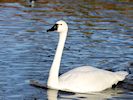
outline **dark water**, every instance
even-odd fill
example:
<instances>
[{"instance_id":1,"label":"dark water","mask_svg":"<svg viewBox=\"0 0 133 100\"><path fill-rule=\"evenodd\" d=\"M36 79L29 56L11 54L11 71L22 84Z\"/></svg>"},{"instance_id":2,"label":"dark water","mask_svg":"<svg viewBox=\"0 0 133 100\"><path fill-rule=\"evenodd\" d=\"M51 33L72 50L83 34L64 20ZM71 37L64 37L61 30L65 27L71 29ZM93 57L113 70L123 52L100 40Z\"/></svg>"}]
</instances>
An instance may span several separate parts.
<instances>
[{"instance_id":1,"label":"dark water","mask_svg":"<svg viewBox=\"0 0 133 100\"><path fill-rule=\"evenodd\" d=\"M1 0L0 3L0 100L58 100L56 99L66 100L125 100L133 98L133 64L131 64L133 61L133 2L130 0L41 0L36 3L34 7L30 7L26 1L22 0ZM56 21L61 19L65 20L69 25L69 33L65 47L63 56L62 60L60 73L63 73L73 68L84 65L89 65L103 69L111 70L112 71L125 70L130 72L130 74L124 82L123 84L116 88L107 90L100 93L88 94L76 94L70 93L60 92L53 90L45 90L33 87L28 84L28 80L33 79L41 81L45 83L47 82L48 73L52 62L55 50L58 40L58 35L55 33L46 33L46 29L50 28Z\"/></svg>"}]
</instances>

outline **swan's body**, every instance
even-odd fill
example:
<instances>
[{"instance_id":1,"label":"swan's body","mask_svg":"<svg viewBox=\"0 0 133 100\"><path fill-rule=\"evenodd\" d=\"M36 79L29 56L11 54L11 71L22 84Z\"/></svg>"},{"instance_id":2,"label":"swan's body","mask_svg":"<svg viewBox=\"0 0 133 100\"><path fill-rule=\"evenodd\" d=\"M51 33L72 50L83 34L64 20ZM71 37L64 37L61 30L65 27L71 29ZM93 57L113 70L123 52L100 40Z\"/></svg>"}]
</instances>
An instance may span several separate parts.
<instances>
[{"instance_id":1,"label":"swan's body","mask_svg":"<svg viewBox=\"0 0 133 100\"><path fill-rule=\"evenodd\" d=\"M61 21L63 20L59 21L50 29L47 31L52 31L57 30L58 33L59 31L59 40L56 52L53 63L52 64L49 74L48 82L47 84L49 88L61 90L66 91L82 93L94 92L98 92L106 89L112 87L112 85L116 84L120 81L124 80L126 76L128 73L124 71L115 72L111 72L106 70L100 69L94 67L88 66L79 67L71 70L63 74L59 77L59 70L62 54L63 50L67 35L68 28L67 24L63 21Z\"/></svg>"}]
</instances>

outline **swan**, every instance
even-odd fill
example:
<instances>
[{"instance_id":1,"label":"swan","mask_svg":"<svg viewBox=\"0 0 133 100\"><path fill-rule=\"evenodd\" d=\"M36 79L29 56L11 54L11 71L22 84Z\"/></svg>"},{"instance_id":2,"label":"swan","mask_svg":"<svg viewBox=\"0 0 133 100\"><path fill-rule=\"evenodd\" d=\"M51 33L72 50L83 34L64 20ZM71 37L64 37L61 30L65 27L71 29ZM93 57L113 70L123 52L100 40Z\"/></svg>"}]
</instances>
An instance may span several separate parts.
<instances>
[{"instance_id":1,"label":"swan","mask_svg":"<svg viewBox=\"0 0 133 100\"><path fill-rule=\"evenodd\" d=\"M59 90L72 92L79 93L86 93L95 92L99 92L112 87L112 85L116 84L120 81L123 81L128 74L129 73L125 71L121 71L113 72L101 69L96 68L91 66L86 66L78 67L67 72L59 76L59 71L61 60L62 55L64 46L65 44L66 39L68 30L68 26L66 22L62 20L58 20L53 27L47 30L47 32L54 31L58 32L59 34L59 40L56 51L52 65L50 69L49 75L47 83L47 87L51 89L55 89Z\"/></svg>"}]
</instances>

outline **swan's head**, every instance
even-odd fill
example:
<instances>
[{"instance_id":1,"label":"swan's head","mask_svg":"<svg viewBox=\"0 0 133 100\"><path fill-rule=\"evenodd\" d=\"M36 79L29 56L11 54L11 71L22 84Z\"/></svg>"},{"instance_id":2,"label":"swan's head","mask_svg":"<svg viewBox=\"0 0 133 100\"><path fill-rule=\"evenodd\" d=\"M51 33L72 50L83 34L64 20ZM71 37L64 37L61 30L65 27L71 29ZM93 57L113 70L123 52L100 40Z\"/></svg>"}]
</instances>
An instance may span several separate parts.
<instances>
[{"instance_id":1,"label":"swan's head","mask_svg":"<svg viewBox=\"0 0 133 100\"><path fill-rule=\"evenodd\" d=\"M52 31L56 31L60 33L66 33L68 30L68 26L66 22L62 20L58 21L56 23L51 29L47 30L47 32Z\"/></svg>"}]
</instances>

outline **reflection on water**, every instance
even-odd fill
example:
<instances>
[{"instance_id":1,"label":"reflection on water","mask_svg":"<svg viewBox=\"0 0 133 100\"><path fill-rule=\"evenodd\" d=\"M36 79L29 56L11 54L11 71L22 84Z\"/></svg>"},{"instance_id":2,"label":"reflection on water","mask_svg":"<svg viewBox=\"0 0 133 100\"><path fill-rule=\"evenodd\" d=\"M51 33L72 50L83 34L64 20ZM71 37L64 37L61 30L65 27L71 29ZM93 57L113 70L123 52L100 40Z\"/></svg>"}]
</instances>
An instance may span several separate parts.
<instances>
[{"instance_id":1,"label":"reflection on water","mask_svg":"<svg viewBox=\"0 0 133 100\"><path fill-rule=\"evenodd\" d=\"M104 91L100 93L95 93L87 94L71 93L63 92L59 91L59 94L57 90L53 90L49 89L47 91L47 96L48 100L57 100L61 99L62 100L67 100L65 99L70 100L75 100L73 99L80 100L103 100L117 96L121 96L121 94L123 91L119 89L114 89L116 90L111 89Z\"/></svg>"},{"instance_id":2,"label":"reflection on water","mask_svg":"<svg viewBox=\"0 0 133 100\"><path fill-rule=\"evenodd\" d=\"M47 92L47 96L48 100L57 100L58 94L58 90L56 90L48 89Z\"/></svg>"},{"instance_id":3,"label":"reflection on water","mask_svg":"<svg viewBox=\"0 0 133 100\"><path fill-rule=\"evenodd\" d=\"M0 65L0 99L3 100L45 100L47 99L47 95L46 91L42 89L38 89L30 86L26 81L32 79L43 81L45 84L48 76L49 69L51 65L55 51L56 45L57 45L58 37L56 33L46 33L46 30L58 20L62 19L66 21L69 25L69 32L62 60L60 73L63 73L69 70L78 66L87 65L92 65L92 66L113 71L126 70L130 72L130 74L121 86L119 87L124 89L124 92L120 92L116 90L112 90L112 92L103 93L103 92L95 95L89 94L90 95L82 94L72 94L59 92L57 97L57 93L51 95L48 98L63 99L73 98L74 99L79 99L94 98L98 100L97 97L102 98L100 99L108 98L111 100L125 100L133 98L133 66L129 64L133 61L133 4L132 0L37 0L34 7L29 6L28 0L0 0Z\"/></svg>"}]
</instances>

